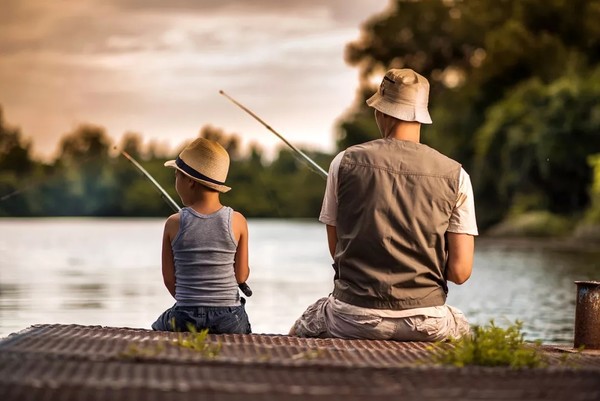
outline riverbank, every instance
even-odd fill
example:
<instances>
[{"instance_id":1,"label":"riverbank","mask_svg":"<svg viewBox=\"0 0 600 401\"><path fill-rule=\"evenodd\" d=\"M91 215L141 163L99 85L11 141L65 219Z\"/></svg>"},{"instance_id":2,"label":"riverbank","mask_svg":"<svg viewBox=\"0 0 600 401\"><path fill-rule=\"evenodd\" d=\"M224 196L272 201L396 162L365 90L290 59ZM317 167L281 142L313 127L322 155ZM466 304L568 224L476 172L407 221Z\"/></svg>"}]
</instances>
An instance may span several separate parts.
<instances>
[{"instance_id":1,"label":"riverbank","mask_svg":"<svg viewBox=\"0 0 600 401\"><path fill-rule=\"evenodd\" d=\"M510 247L514 249L540 249L586 251L600 251L600 224L588 223L552 214L548 212L529 212L513 216L485 230L480 237L484 241L493 241L501 246Z\"/></svg>"},{"instance_id":2,"label":"riverbank","mask_svg":"<svg viewBox=\"0 0 600 401\"><path fill-rule=\"evenodd\" d=\"M459 368L435 365L432 344L332 339L306 339L277 335L209 335L202 344L212 350L211 354L173 344L180 334L134 329L93 326L59 325L38 325L0 341L0 394L3 401L22 400L149 400L255 400L384 400L394 399L415 400L588 400L600 398L600 352L575 352L571 349L547 345L542 348L549 366L543 368L523 369L471 367Z\"/></svg>"},{"instance_id":3,"label":"riverbank","mask_svg":"<svg viewBox=\"0 0 600 401\"><path fill-rule=\"evenodd\" d=\"M511 237L499 236L487 234L482 234L476 238L476 247L487 247L499 250L524 251L530 250L575 252L595 254L596 253L600 254L600 239L593 238L563 237L529 237L525 236L521 237L517 236ZM600 268L598 273L600 277Z\"/></svg>"}]
</instances>

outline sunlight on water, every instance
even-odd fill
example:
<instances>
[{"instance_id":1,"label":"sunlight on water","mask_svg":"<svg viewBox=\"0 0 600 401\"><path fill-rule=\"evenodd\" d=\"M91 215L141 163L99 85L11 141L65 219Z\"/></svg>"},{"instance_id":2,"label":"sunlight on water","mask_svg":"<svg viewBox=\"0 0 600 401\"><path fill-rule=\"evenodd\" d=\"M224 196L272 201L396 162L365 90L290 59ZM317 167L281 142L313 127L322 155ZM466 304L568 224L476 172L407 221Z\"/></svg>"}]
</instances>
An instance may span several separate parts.
<instances>
[{"instance_id":1,"label":"sunlight on water","mask_svg":"<svg viewBox=\"0 0 600 401\"><path fill-rule=\"evenodd\" d=\"M160 270L160 252L163 219L0 219L0 338L36 323L66 323L147 328L162 311L175 302L163 286ZM473 324L485 324L492 318L501 325L519 319L523 321L527 339L539 339L554 343L572 343L576 288L572 281L597 279L600 268L598 254L555 252L505 248L486 239L478 242L473 277L463 286L450 285L449 303L462 309ZM247 307L254 333L286 333L294 321L308 305L331 291L333 274L323 225L315 222L272 220L250 220L250 284L255 295L248 299Z\"/></svg>"}]
</instances>

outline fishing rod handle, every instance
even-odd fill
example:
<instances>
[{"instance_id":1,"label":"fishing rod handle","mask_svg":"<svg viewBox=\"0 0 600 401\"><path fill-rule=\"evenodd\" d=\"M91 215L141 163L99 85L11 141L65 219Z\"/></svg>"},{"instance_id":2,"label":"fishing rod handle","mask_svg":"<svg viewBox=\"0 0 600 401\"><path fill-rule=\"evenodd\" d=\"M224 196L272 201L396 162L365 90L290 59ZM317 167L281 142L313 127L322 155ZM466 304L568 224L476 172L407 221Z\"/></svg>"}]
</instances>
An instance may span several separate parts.
<instances>
[{"instance_id":1,"label":"fishing rod handle","mask_svg":"<svg viewBox=\"0 0 600 401\"><path fill-rule=\"evenodd\" d=\"M253 293L249 286L244 282L245 283L240 283L238 286L243 293L248 297L252 296Z\"/></svg>"}]
</instances>

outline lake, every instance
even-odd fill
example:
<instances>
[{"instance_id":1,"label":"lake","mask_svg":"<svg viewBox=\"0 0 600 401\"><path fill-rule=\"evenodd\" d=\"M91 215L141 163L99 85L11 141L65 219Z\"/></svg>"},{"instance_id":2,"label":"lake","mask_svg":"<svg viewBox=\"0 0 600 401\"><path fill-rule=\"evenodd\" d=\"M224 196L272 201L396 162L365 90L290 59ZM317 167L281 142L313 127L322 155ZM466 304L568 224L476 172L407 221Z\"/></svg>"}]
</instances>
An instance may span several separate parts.
<instances>
[{"instance_id":1,"label":"lake","mask_svg":"<svg viewBox=\"0 0 600 401\"><path fill-rule=\"evenodd\" d=\"M163 310L175 303L163 285L160 268L160 251L164 219L105 219L49 218L45 219L0 219L0 338L37 323L55 323L147 328ZM448 303L463 310L472 324L487 324L492 318L501 327L519 320L524 322L525 339L557 344L572 344L575 312L576 288L574 280L600 280L600 252L595 250L569 251L532 245L514 246L505 241L477 238L473 275L463 286L450 285ZM251 274L248 282L254 293L246 304L254 333L285 333L308 305L331 291L333 275L324 226L315 221L251 220L249 221Z\"/></svg>"}]
</instances>

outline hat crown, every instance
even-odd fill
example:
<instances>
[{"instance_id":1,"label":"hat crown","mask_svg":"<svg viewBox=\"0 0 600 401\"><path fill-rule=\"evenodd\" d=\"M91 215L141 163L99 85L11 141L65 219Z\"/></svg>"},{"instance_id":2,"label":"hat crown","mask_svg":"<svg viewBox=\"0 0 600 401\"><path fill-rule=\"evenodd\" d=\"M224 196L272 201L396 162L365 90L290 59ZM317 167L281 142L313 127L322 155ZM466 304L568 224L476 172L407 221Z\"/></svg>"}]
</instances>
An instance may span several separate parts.
<instances>
[{"instance_id":1,"label":"hat crown","mask_svg":"<svg viewBox=\"0 0 600 401\"><path fill-rule=\"evenodd\" d=\"M213 180L224 183L227 177L229 168L230 160L228 153L219 143L203 138L198 138L191 143L180 153L179 157L186 164L197 172Z\"/></svg>"},{"instance_id":2,"label":"hat crown","mask_svg":"<svg viewBox=\"0 0 600 401\"><path fill-rule=\"evenodd\" d=\"M381 82L378 90L372 97L367 100L367 104L383 113L405 121L417 121L423 123L431 123L431 119L428 112L429 84L426 78L411 69L392 69L387 71Z\"/></svg>"},{"instance_id":3,"label":"hat crown","mask_svg":"<svg viewBox=\"0 0 600 401\"><path fill-rule=\"evenodd\" d=\"M380 95L387 98L397 103L410 104L420 107L427 107L429 91L429 84L426 78L410 69L393 69L388 71L382 80L380 88Z\"/></svg>"}]
</instances>

